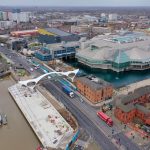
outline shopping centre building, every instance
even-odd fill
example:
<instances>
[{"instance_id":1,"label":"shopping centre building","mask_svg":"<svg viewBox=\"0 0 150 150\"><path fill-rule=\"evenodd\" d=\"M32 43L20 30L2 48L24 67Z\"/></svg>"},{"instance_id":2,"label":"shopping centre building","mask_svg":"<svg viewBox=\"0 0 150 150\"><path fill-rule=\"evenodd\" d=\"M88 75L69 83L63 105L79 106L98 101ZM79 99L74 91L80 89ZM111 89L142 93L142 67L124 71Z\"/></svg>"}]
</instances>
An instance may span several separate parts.
<instances>
[{"instance_id":1,"label":"shopping centre building","mask_svg":"<svg viewBox=\"0 0 150 150\"><path fill-rule=\"evenodd\" d=\"M112 70L118 72L132 70L143 70L150 69L150 36L145 35L144 33L136 32L129 32L123 35L116 34L118 35L102 35L95 37L94 38L81 43L81 49L76 55L78 62L91 68L107 69Z\"/></svg>"}]
</instances>

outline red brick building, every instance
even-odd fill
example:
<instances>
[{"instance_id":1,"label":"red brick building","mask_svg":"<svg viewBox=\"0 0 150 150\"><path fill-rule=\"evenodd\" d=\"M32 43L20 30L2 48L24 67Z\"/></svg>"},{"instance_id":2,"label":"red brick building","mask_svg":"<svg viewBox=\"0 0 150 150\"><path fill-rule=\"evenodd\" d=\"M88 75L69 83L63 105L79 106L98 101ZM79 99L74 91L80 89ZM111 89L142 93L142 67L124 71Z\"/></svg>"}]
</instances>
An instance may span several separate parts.
<instances>
[{"instance_id":1,"label":"red brick building","mask_svg":"<svg viewBox=\"0 0 150 150\"><path fill-rule=\"evenodd\" d=\"M111 98L113 93L113 87L107 82L103 80L100 80L96 78L92 77L80 77L76 79L76 85L78 89L79 92L83 95L90 101L93 103L97 103L101 101L106 100Z\"/></svg>"},{"instance_id":2,"label":"red brick building","mask_svg":"<svg viewBox=\"0 0 150 150\"><path fill-rule=\"evenodd\" d=\"M147 87L140 88L134 91L135 92L125 96L123 95L117 98L116 103L116 107L114 113L115 115L121 122L126 123L132 122L132 121L135 117L139 118L145 123L150 125L150 110L145 107L144 108L144 104L150 102L150 86L145 86Z\"/></svg>"}]
</instances>

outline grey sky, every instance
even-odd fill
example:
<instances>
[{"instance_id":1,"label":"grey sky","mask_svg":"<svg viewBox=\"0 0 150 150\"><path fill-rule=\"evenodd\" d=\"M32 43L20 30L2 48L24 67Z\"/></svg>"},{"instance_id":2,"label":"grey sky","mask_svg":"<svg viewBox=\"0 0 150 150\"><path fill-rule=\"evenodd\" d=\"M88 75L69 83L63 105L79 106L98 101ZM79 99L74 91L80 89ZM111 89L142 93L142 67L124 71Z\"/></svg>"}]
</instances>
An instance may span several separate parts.
<instances>
[{"instance_id":1,"label":"grey sky","mask_svg":"<svg viewBox=\"0 0 150 150\"><path fill-rule=\"evenodd\" d=\"M34 5L39 6L150 6L150 0L0 0L0 5L19 6L17 5L26 6L30 6Z\"/></svg>"}]
</instances>

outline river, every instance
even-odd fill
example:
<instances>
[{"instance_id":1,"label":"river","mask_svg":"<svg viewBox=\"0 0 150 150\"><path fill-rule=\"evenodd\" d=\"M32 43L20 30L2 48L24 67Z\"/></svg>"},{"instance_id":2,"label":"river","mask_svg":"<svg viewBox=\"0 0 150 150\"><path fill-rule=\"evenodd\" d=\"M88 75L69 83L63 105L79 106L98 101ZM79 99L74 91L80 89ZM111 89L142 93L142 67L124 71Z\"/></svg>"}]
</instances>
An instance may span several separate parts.
<instances>
[{"instance_id":1,"label":"river","mask_svg":"<svg viewBox=\"0 0 150 150\"><path fill-rule=\"evenodd\" d=\"M36 150L37 146L39 145L39 141L30 127L30 126L19 109L14 101L10 95L8 91L8 87L14 84L15 84L15 82L9 78L5 78L4 80L0 81L0 113L5 113L7 116L8 124L0 127L0 150Z\"/></svg>"},{"instance_id":2,"label":"river","mask_svg":"<svg viewBox=\"0 0 150 150\"><path fill-rule=\"evenodd\" d=\"M81 70L87 74L92 74L111 83L114 87L121 87L135 82L150 78L150 70L140 71L132 71L117 73L113 71L107 70L95 69L91 69L76 62L69 62L68 64L80 69Z\"/></svg>"}]
</instances>

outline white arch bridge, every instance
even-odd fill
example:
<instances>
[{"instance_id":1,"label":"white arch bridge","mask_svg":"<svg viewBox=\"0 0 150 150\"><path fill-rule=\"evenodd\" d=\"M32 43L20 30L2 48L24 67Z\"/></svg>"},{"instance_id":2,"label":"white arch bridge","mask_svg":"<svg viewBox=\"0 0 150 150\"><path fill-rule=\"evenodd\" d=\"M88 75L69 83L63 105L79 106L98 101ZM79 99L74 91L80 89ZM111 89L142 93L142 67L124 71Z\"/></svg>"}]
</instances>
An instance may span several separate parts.
<instances>
[{"instance_id":1,"label":"white arch bridge","mask_svg":"<svg viewBox=\"0 0 150 150\"><path fill-rule=\"evenodd\" d=\"M45 77L50 75L55 74L61 75L68 76L71 74L75 75L71 78L72 77L70 77L72 80L73 81L75 77L79 70L80 69L76 69L76 70L65 72L54 72L56 71L52 72L46 73L36 78L23 81L19 81L19 84L23 85L21 86L26 86L26 87L30 85L32 85L33 89L39 81Z\"/></svg>"}]
</instances>

